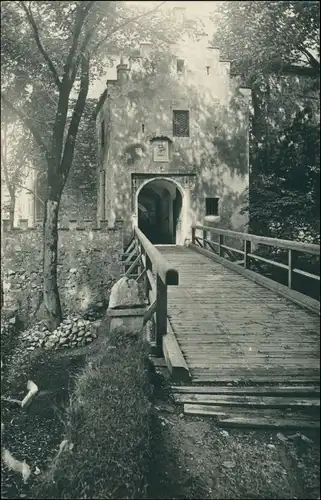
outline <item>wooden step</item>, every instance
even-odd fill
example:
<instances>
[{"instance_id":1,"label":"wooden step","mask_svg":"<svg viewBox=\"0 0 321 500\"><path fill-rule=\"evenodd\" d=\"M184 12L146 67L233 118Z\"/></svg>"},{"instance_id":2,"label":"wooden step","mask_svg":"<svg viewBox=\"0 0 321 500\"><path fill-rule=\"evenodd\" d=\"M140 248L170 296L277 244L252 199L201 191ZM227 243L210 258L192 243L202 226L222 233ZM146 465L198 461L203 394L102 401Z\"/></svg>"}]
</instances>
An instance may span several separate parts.
<instances>
[{"instance_id":1,"label":"wooden step","mask_svg":"<svg viewBox=\"0 0 321 500\"><path fill-rule=\"evenodd\" d=\"M306 395L320 396L320 386L306 385L297 386L293 385L279 386L263 385L265 386L245 386L241 387L235 386L172 386L171 388L174 395L179 394L230 394L234 395L241 394L253 395L257 394L272 395L278 394L283 395Z\"/></svg>"},{"instance_id":2,"label":"wooden step","mask_svg":"<svg viewBox=\"0 0 321 500\"><path fill-rule=\"evenodd\" d=\"M259 409L250 409L198 404L184 404L184 413L189 414L215 417L218 424L223 427L270 428L301 428L320 429L320 419L317 417L298 412L290 412L285 410L269 409L264 409L264 413Z\"/></svg>"},{"instance_id":3,"label":"wooden step","mask_svg":"<svg viewBox=\"0 0 321 500\"><path fill-rule=\"evenodd\" d=\"M245 417L238 416L220 417L218 418L218 422L220 426L225 427L232 427L255 428L266 428L305 429L320 429L320 421L316 420L299 420L293 415L292 419L268 419L268 417L260 415L261 416Z\"/></svg>"},{"instance_id":4,"label":"wooden step","mask_svg":"<svg viewBox=\"0 0 321 500\"><path fill-rule=\"evenodd\" d=\"M272 374L266 373L266 374L246 373L229 373L226 375L219 374L219 370L208 371L193 369L191 371L193 383L202 385L206 383L217 384L225 384L229 383L249 385L258 384L266 385L266 384L271 383L304 385L309 384L319 384L320 380L319 374L310 373L305 375L292 373ZM316 370L311 371L316 373Z\"/></svg>"},{"instance_id":5,"label":"wooden step","mask_svg":"<svg viewBox=\"0 0 321 500\"><path fill-rule=\"evenodd\" d=\"M303 407L316 408L320 408L320 400L316 398L296 398L292 396L263 396L259 395L255 396L243 395L229 395L225 394L221 395L217 394L175 394L175 401L181 403L193 403L206 404L220 406L232 406L274 408L298 408Z\"/></svg>"}]
</instances>

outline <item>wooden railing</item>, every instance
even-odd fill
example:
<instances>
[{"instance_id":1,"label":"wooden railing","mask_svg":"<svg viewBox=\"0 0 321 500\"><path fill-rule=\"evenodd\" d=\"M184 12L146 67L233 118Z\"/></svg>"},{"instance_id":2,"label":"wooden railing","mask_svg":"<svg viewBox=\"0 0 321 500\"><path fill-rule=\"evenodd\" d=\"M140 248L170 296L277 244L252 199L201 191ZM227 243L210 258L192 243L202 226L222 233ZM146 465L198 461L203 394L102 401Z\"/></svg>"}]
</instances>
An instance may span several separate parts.
<instances>
[{"instance_id":1,"label":"wooden railing","mask_svg":"<svg viewBox=\"0 0 321 500\"><path fill-rule=\"evenodd\" d=\"M296 242L292 241L267 237L216 228L200 225L196 225L192 227L192 244L198 245L206 250L211 250L224 259L226 253L230 255L235 254L242 256L241 260L236 261L237 264L242 264L245 269L249 267L249 259L253 259L259 261L281 268L287 271L287 285L291 290L294 274L301 275L314 280L320 281L320 276L295 267L296 257L298 253L320 256L320 246L313 244ZM287 250L287 264L279 262L254 254L252 248L256 244ZM242 249L233 247L225 244L224 238L241 240L242 244ZM217 241L208 238L209 233L217 237ZM197 235L195 231L202 231L201 236Z\"/></svg>"},{"instance_id":2,"label":"wooden railing","mask_svg":"<svg viewBox=\"0 0 321 500\"><path fill-rule=\"evenodd\" d=\"M134 238L126 253L129 266L124 275L130 276L136 268L138 270L137 281L144 280L144 287L146 296L149 300L149 306L146 312L144 320L145 323L153 317L155 318L155 339L157 355L162 356L162 340L167 331L167 286L178 285L179 281L179 275L177 270L171 266L161 254L142 232L137 226L134 230Z\"/></svg>"}]
</instances>

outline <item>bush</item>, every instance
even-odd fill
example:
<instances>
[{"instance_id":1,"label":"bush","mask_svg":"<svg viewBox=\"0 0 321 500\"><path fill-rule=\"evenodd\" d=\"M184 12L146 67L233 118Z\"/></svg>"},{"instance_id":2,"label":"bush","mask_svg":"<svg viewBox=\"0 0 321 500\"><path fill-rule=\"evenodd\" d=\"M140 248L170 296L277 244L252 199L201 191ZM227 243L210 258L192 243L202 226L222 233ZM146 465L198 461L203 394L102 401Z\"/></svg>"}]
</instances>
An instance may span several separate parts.
<instances>
[{"instance_id":1,"label":"bush","mask_svg":"<svg viewBox=\"0 0 321 500\"><path fill-rule=\"evenodd\" d=\"M129 337L124 330L119 330L111 338L97 342L97 346L88 359L88 363L76 379L73 393L66 413L65 438L74 445L71 450L62 452L52 463L47 471L38 482L35 494L36 498L144 498L146 494L148 471L150 456L150 425L151 405L150 401L151 389L148 374L147 349L142 340L137 340Z\"/></svg>"},{"instance_id":2,"label":"bush","mask_svg":"<svg viewBox=\"0 0 321 500\"><path fill-rule=\"evenodd\" d=\"M1 324L1 357L6 360L13 352L17 344L19 335L16 326L6 321L2 321Z\"/></svg>"}]
</instances>

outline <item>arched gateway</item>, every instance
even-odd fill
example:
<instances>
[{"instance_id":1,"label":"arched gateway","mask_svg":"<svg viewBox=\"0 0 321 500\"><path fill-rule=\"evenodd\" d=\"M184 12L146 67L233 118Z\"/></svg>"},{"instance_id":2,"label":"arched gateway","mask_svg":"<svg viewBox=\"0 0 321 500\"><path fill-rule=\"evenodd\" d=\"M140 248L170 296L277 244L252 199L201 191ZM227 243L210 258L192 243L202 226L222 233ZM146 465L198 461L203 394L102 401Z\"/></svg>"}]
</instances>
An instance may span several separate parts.
<instances>
[{"instance_id":1,"label":"arched gateway","mask_svg":"<svg viewBox=\"0 0 321 500\"><path fill-rule=\"evenodd\" d=\"M182 224L183 200L183 190L176 182L171 179L165 178L158 178L147 181L137 190L136 197L136 218L138 226L153 244L176 244L180 243L180 232Z\"/></svg>"}]
</instances>

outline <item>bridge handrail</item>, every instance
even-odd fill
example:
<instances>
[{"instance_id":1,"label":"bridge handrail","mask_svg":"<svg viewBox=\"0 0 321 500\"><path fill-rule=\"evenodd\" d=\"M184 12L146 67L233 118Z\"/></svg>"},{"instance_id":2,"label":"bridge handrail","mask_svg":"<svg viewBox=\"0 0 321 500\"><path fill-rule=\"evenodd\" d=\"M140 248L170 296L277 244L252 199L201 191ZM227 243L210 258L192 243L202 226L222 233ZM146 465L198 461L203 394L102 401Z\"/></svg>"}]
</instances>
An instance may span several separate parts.
<instances>
[{"instance_id":1,"label":"bridge handrail","mask_svg":"<svg viewBox=\"0 0 321 500\"><path fill-rule=\"evenodd\" d=\"M166 335L168 326L167 305L167 287L173 285L178 285L179 281L179 274L177 270L171 266L158 250L143 233L138 227L134 227L134 238L127 252L131 252L129 256L129 260L132 254L137 254L136 258L127 271L128 275L139 261L143 266L143 270L139 275L139 279L143 277L146 297L149 301L149 306L145 314L144 319L145 325L150 319L155 318L155 332L156 350L155 354L159 356L163 356L163 337Z\"/></svg>"},{"instance_id":2,"label":"bridge handrail","mask_svg":"<svg viewBox=\"0 0 321 500\"><path fill-rule=\"evenodd\" d=\"M160 278L165 285L178 285L179 281L179 274L177 270L169 265L167 261L137 226L133 229L137 239L143 248L145 252L148 256L152 264L152 268L155 272Z\"/></svg>"},{"instance_id":3,"label":"bridge handrail","mask_svg":"<svg viewBox=\"0 0 321 500\"><path fill-rule=\"evenodd\" d=\"M320 246L315 244L308 243L304 243L281 239L274 238L255 235L250 233L243 233L235 231L229 230L225 230L218 228L214 228L209 226L197 225L193 225L191 229L203 230L211 232L215 234L238 238L251 242L260 244L264 244L268 246L274 246L280 248L316 255L320 255Z\"/></svg>"},{"instance_id":4,"label":"bridge handrail","mask_svg":"<svg viewBox=\"0 0 321 500\"><path fill-rule=\"evenodd\" d=\"M244 269L248 269L249 258L263 262L283 269L287 271L287 285L290 290L292 287L293 275L297 274L315 280L320 281L320 276L295 267L296 261L296 252L306 253L312 255L320 256L320 249L319 245L307 243L303 243L287 240L268 237L254 235L249 233L244 233L201 225L192 225L192 244L198 245L204 249L217 253L219 257L224 258L226 253L238 254L244 257L235 263L244 265ZM288 255L287 264L263 257L252 252L252 244L262 244L287 250ZM243 241L243 250L228 246L224 242L224 236L239 239ZM219 236L219 241L208 240L207 236L208 232ZM196 230L202 230L203 234L201 237L196 236ZM216 245L217 249L213 249Z\"/></svg>"}]
</instances>

